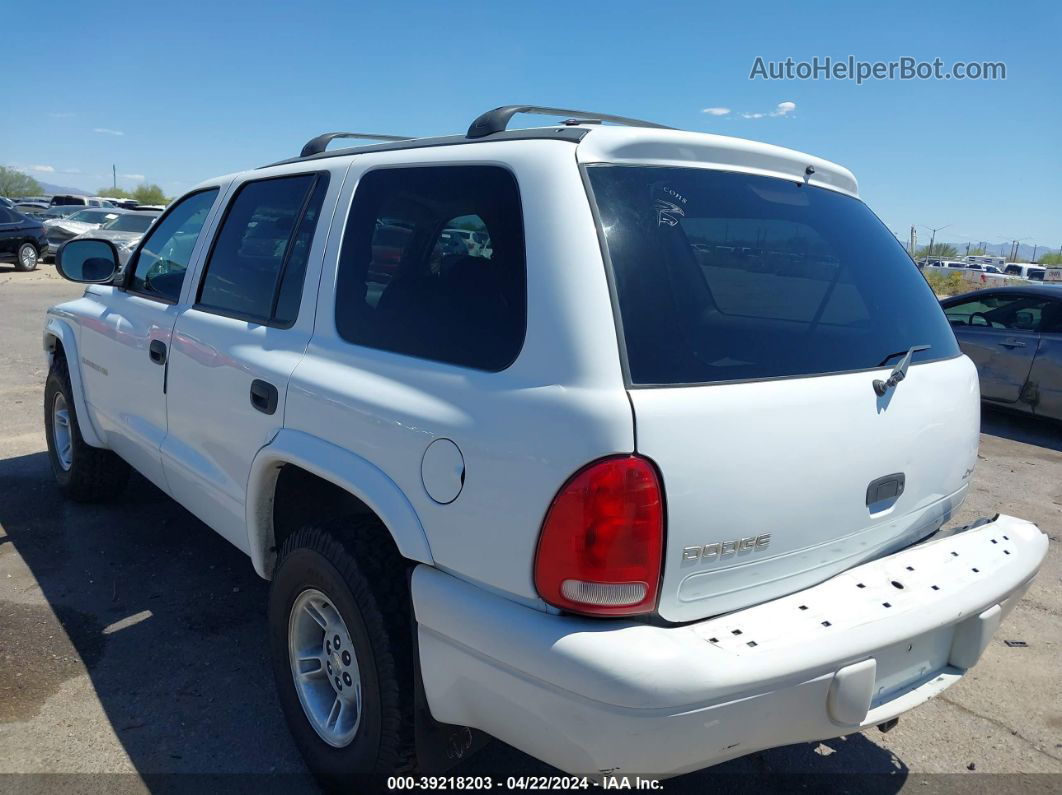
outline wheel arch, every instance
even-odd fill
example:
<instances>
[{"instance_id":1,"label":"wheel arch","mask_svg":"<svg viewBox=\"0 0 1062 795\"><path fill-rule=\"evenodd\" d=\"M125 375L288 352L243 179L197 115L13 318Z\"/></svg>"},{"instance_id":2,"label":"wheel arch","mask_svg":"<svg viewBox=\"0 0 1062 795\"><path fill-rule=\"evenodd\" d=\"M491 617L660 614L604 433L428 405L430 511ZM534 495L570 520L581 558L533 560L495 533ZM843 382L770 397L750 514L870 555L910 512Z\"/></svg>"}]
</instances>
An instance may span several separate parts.
<instances>
[{"instance_id":1,"label":"wheel arch","mask_svg":"<svg viewBox=\"0 0 1062 795\"><path fill-rule=\"evenodd\" d=\"M400 488L384 472L368 461L323 439L293 429L282 429L256 456L251 466L247 490L246 517L248 532L248 548L256 573L270 580L275 565L278 545L275 522L277 514L275 502L283 468L294 467L341 490L355 504L359 504L377 517L386 529L402 557L417 562L433 564L428 540L416 511Z\"/></svg>"},{"instance_id":2,"label":"wheel arch","mask_svg":"<svg viewBox=\"0 0 1062 795\"><path fill-rule=\"evenodd\" d=\"M70 380L78 423L78 428L85 443L92 447L107 448L102 436L96 427L86 401L76 336L72 327L68 322L50 314L47 318L43 335L43 346L49 371L56 356L62 356L65 360Z\"/></svg>"}]
</instances>

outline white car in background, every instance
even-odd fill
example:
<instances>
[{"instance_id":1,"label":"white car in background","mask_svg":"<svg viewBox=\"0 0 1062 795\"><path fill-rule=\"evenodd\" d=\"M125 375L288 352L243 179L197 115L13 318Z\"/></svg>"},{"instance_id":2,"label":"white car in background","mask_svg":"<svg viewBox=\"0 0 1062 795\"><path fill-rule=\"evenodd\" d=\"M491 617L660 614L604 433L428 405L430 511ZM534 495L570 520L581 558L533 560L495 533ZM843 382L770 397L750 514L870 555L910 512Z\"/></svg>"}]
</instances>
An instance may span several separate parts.
<instances>
[{"instance_id":1,"label":"white car in background","mask_svg":"<svg viewBox=\"0 0 1062 795\"><path fill-rule=\"evenodd\" d=\"M44 224L48 241L48 255L54 255L59 246L65 242L84 233L98 229L104 224L114 220L127 211L116 208L87 208L72 213L64 217L46 220Z\"/></svg>"},{"instance_id":2,"label":"white car in background","mask_svg":"<svg viewBox=\"0 0 1062 795\"><path fill-rule=\"evenodd\" d=\"M109 240L113 243L119 255L120 264L124 265L141 239L161 213L157 211L132 211L120 213L97 228L92 229L78 236Z\"/></svg>"}]
</instances>

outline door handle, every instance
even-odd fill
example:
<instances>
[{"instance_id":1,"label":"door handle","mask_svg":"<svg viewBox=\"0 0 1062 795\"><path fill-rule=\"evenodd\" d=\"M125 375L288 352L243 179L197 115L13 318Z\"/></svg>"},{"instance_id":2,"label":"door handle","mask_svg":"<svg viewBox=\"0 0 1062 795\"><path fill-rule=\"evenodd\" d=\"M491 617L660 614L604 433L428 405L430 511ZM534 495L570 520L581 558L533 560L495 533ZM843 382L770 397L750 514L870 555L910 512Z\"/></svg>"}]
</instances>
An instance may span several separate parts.
<instances>
[{"instance_id":1,"label":"door handle","mask_svg":"<svg viewBox=\"0 0 1062 795\"><path fill-rule=\"evenodd\" d=\"M1026 347L1026 343L1022 341L1015 339L1011 338L1003 341L999 343L1002 347L1013 348Z\"/></svg>"},{"instance_id":2,"label":"door handle","mask_svg":"<svg viewBox=\"0 0 1062 795\"><path fill-rule=\"evenodd\" d=\"M279 400L278 390L275 386L260 379L256 379L252 381L250 389L250 401L252 406L257 410L265 414L270 415L274 414L277 408Z\"/></svg>"},{"instance_id":3,"label":"door handle","mask_svg":"<svg viewBox=\"0 0 1062 795\"><path fill-rule=\"evenodd\" d=\"M167 347L165 343L157 339L151 341L149 345L149 358L155 363L161 365L165 364L167 356Z\"/></svg>"}]
</instances>

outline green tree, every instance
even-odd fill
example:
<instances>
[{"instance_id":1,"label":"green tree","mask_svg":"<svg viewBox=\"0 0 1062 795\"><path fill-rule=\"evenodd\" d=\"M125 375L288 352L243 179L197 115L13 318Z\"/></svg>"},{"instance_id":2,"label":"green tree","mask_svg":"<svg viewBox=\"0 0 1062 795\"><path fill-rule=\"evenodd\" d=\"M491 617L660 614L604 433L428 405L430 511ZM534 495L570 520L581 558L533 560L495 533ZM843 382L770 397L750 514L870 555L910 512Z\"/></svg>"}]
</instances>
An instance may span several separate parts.
<instances>
[{"instance_id":1,"label":"green tree","mask_svg":"<svg viewBox=\"0 0 1062 795\"><path fill-rule=\"evenodd\" d=\"M97 189L97 195L103 197L124 199L131 198L130 193L121 188L113 187L105 187Z\"/></svg>"},{"instance_id":2,"label":"green tree","mask_svg":"<svg viewBox=\"0 0 1062 795\"><path fill-rule=\"evenodd\" d=\"M31 195L40 195L43 191L41 185L33 178L20 171L0 165L0 196L12 198Z\"/></svg>"},{"instance_id":3,"label":"green tree","mask_svg":"<svg viewBox=\"0 0 1062 795\"><path fill-rule=\"evenodd\" d=\"M136 187L132 192L131 197L138 202L142 204L163 205L168 204L169 200L164 194L160 186L149 183L145 183Z\"/></svg>"},{"instance_id":4,"label":"green tree","mask_svg":"<svg viewBox=\"0 0 1062 795\"><path fill-rule=\"evenodd\" d=\"M933 257L947 259L955 259L959 254L953 245L941 243L934 243L931 251L929 246L924 246L918 249L916 259L920 260L926 257Z\"/></svg>"},{"instance_id":5,"label":"green tree","mask_svg":"<svg viewBox=\"0 0 1062 795\"><path fill-rule=\"evenodd\" d=\"M1058 266L1062 265L1062 253L1049 253L1040 257L1039 264L1042 265Z\"/></svg>"}]
</instances>

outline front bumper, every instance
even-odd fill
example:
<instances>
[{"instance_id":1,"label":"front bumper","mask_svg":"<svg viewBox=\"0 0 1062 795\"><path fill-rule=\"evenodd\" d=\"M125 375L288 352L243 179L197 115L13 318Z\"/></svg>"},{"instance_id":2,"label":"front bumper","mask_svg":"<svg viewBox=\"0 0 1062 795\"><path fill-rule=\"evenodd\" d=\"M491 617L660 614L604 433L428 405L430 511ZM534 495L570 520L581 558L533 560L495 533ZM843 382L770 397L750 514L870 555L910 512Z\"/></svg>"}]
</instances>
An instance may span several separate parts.
<instances>
[{"instance_id":1,"label":"front bumper","mask_svg":"<svg viewBox=\"0 0 1062 795\"><path fill-rule=\"evenodd\" d=\"M691 771L765 748L838 736L882 723L927 700L958 680L978 659L998 626L1027 588L1047 552L1047 538L1033 523L1002 515L988 523L855 567L812 588L757 606L693 624L671 627L553 615L522 606L422 564L414 572L412 584L425 692L432 715L439 721L479 728L569 773L665 776Z\"/></svg>"}]
</instances>

